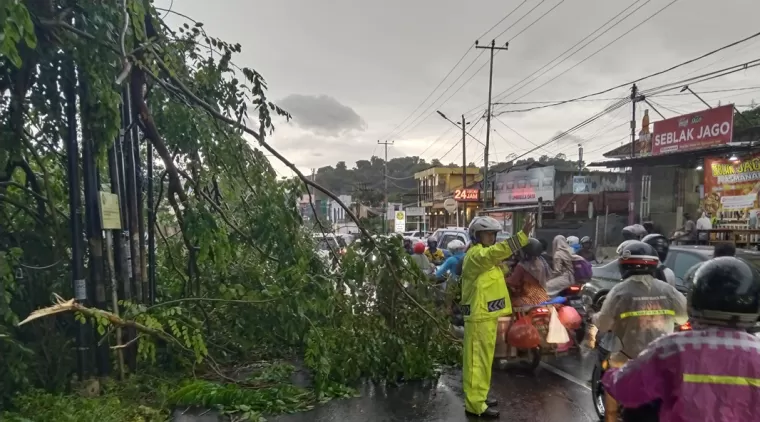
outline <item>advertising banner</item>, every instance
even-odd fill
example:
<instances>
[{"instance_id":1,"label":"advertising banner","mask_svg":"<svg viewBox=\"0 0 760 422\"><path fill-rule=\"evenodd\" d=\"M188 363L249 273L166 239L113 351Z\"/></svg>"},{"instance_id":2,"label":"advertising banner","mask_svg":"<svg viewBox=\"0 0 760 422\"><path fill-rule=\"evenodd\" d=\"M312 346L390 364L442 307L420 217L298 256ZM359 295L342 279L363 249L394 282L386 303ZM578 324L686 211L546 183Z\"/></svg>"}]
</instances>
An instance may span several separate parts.
<instances>
[{"instance_id":1,"label":"advertising banner","mask_svg":"<svg viewBox=\"0 0 760 422\"><path fill-rule=\"evenodd\" d=\"M420 216L424 216L425 214L425 208L423 207L406 207L404 211L405 211L407 217L415 216L419 217Z\"/></svg>"},{"instance_id":2,"label":"advertising banner","mask_svg":"<svg viewBox=\"0 0 760 422\"><path fill-rule=\"evenodd\" d=\"M652 154L657 155L685 151L704 149L731 142L733 131L733 119L734 107L732 103L724 106L654 122L652 142Z\"/></svg>"},{"instance_id":3,"label":"advertising banner","mask_svg":"<svg viewBox=\"0 0 760 422\"><path fill-rule=\"evenodd\" d=\"M554 190L555 166L533 168L528 170L519 170L501 173L496 177L495 198L496 203L503 204L533 204L538 202L538 198L543 198L543 201L554 201Z\"/></svg>"},{"instance_id":4,"label":"advertising banner","mask_svg":"<svg viewBox=\"0 0 760 422\"><path fill-rule=\"evenodd\" d=\"M704 161L704 197L702 201L702 208L718 220L727 221L734 220L747 222L753 215L757 216L758 200L758 194L760 190L760 155L756 155L741 161L732 161L721 158L709 158Z\"/></svg>"}]
</instances>

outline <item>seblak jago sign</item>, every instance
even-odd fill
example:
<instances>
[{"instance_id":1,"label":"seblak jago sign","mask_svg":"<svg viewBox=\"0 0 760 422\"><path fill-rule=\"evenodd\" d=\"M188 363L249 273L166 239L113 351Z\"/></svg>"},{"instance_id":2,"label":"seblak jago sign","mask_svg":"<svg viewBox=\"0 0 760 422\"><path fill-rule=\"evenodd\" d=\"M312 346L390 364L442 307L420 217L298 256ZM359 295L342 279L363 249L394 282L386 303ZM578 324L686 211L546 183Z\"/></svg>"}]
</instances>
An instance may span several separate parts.
<instances>
[{"instance_id":1,"label":"seblak jago sign","mask_svg":"<svg viewBox=\"0 0 760 422\"><path fill-rule=\"evenodd\" d=\"M653 127L652 154L655 155L694 150L704 149L731 142L733 129L733 103L719 107L655 122Z\"/></svg>"}]
</instances>

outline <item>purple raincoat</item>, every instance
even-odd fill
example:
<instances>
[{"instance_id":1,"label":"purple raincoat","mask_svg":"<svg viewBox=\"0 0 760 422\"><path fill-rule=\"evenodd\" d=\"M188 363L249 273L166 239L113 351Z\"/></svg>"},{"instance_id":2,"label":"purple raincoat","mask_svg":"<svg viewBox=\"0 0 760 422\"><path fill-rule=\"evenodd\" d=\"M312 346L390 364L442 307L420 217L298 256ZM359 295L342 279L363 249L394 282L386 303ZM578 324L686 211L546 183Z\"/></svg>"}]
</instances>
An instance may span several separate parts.
<instances>
[{"instance_id":1,"label":"purple raincoat","mask_svg":"<svg viewBox=\"0 0 760 422\"><path fill-rule=\"evenodd\" d=\"M612 369L605 373L602 381L606 391L624 407L634 408L661 399L660 422L721 422L760 421L760 342L760 338L740 330L712 327L707 329L676 333L657 339L635 359L628 362L621 369Z\"/></svg>"}]
</instances>

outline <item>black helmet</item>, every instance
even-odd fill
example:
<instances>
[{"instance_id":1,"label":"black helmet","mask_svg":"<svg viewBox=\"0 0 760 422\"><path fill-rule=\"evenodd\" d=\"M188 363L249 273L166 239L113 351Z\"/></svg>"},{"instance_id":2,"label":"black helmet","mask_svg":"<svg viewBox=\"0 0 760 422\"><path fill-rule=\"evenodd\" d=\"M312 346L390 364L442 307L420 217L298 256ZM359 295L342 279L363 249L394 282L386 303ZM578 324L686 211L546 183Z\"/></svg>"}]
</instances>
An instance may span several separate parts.
<instances>
[{"instance_id":1,"label":"black helmet","mask_svg":"<svg viewBox=\"0 0 760 422\"><path fill-rule=\"evenodd\" d=\"M661 263L664 263L669 251L669 240L664 236L660 234L650 234L645 236L642 240L642 242L646 243L653 247L657 253L658 256Z\"/></svg>"},{"instance_id":2,"label":"black helmet","mask_svg":"<svg viewBox=\"0 0 760 422\"><path fill-rule=\"evenodd\" d=\"M639 275L643 274L654 275L659 264L659 260L656 252L653 247L646 243L639 241L627 241L619 250L618 263L621 275L624 279L634 275Z\"/></svg>"},{"instance_id":3,"label":"black helmet","mask_svg":"<svg viewBox=\"0 0 760 422\"><path fill-rule=\"evenodd\" d=\"M706 262L697 269L688 299L690 316L700 322L710 325L721 325L742 328L753 326L757 321L760 314L760 273L742 260L732 257L719 257Z\"/></svg>"},{"instance_id":4,"label":"black helmet","mask_svg":"<svg viewBox=\"0 0 760 422\"><path fill-rule=\"evenodd\" d=\"M542 255L544 249L543 246L539 240L534 238L529 238L527 244L522 249L524 253L527 257L537 257Z\"/></svg>"},{"instance_id":5,"label":"black helmet","mask_svg":"<svg viewBox=\"0 0 760 422\"><path fill-rule=\"evenodd\" d=\"M427 244L429 248L436 248L438 244L439 243L435 240L437 239L430 238L428 239L427 240Z\"/></svg>"}]
</instances>

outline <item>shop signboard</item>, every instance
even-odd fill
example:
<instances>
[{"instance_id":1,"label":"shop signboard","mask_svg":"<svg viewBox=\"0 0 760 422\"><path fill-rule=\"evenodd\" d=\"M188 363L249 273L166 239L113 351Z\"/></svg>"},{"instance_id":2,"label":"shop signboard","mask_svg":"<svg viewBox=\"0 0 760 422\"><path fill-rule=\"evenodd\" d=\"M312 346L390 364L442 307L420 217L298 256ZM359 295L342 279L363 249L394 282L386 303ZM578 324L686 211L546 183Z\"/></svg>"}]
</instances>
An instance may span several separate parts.
<instances>
[{"instance_id":1,"label":"shop signboard","mask_svg":"<svg viewBox=\"0 0 760 422\"><path fill-rule=\"evenodd\" d=\"M594 193L594 189L596 188L591 176L573 176L573 194L589 194Z\"/></svg>"},{"instance_id":2,"label":"shop signboard","mask_svg":"<svg viewBox=\"0 0 760 422\"><path fill-rule=\"evenodd\" d=\"M424 216L425 212L425 211L424 207L406 207L404 211L405 211L407 217L416 216L416 217L423 216Z\"/></svg>"},{"instance_id":3,"label":"shop signboard","mask_svg":"<svg viewBox=\"0 0 760 422\"><path fill-rule=\"evenodd\" d=\"M538 198L542 198L545 201L554 201L554 190L555 166L548 166L546 167L537 167L526 170L517 170L498 174L496 178L495 197L496 203L503 204L533 204L538 202Z\"/></svg>"},{"instance_id":4,"label":"shop signboard","mask_svg":"<svg viewBox=\"0 0 760 422\"><path fill-rule=\"evenodd\" d=\"M707 158L704 162L704 197L701 205L704 210L723 222L735 222L741 224L750 224L751 228L757 227L757 216L760 205L758 198L760 191L760 154L738 161L721 158Z\"/></svg>"},{"instance_id":5,"label":"shop signboard","mask_svg":"<svg viewBox=\"0 0 760 422\"><path fill-rule=\"evenodd\" d=\"M734 107L732 103L724 106L718 107L655 122L653 127L652 148L652 155L657 155L685 151L706 149L731 142L733 133L733 119Z\"/></svg>"},{"instance_id":6,"label":"shop signboard","mask_svg":"<svg viewBox=\"0 0 760 422\"><path fill-rule=\"evenodd\" d=\"M479 202L479 193L480 193L479 189L456 189L454 192L454 199L458 202Z\"/></svg>"}]
</instances>

